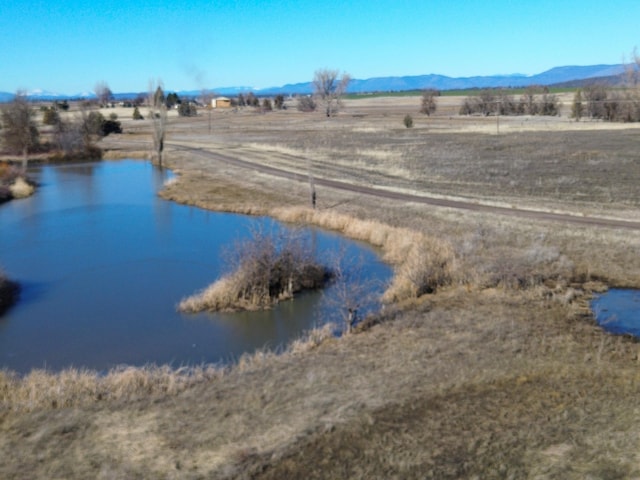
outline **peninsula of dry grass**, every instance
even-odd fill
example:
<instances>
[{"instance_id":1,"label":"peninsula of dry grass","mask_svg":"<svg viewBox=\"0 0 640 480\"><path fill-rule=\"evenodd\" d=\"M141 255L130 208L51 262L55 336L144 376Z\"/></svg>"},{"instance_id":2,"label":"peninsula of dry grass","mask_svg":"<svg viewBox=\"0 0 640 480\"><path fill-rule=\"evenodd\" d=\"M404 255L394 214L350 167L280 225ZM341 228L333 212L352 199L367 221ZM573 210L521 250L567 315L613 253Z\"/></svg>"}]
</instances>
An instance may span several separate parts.
<instances>
[{"instance_id":1,"label":"peninsula of dry grass","mask_svg":"<svg viewBox=\"0 0 640 480\"><path fill-rule=\"evenodd\" d=\"M134 369L115 372L109 381L84 372L34 373L20 379L6 372L0 383L0 478L327 478L378 479L517 478L640 478L637 443L640 348L634 337L610 335L597 325L588 304L591 293L613 286L640 287L640 231L574 224L545 217L509 215L509 208L623 220L640 220L640 165L636 161L638 126L569 121L566 98L560 118L501 118L498 131L495 118L457 116L460 99L441 97L435 116L419 116L420 98L349 100L335 119L289 110L262 115L251 110L213 112L211 134L207 118L171 118L165 157L178 176L161 194L164 198L203 208L274 217L289 223L318 225L379 247L396 272L383 310L349 334L335 339L329 328L311 333L279 354L266 350L243 356L234 366L196 372ZM317 186L317 209L309 207L309 177L445 199L462 199L485 206L500 205L501 211L461 209L372 196L353 190ZM131 121L120 138L106 138L103 145L114 157L143 151L151 138L148 124ZM225 160L235 158L288 171L286 178ZM401 121L410 112L415 126L407 130Z\"/></svg>"}]
</instances>

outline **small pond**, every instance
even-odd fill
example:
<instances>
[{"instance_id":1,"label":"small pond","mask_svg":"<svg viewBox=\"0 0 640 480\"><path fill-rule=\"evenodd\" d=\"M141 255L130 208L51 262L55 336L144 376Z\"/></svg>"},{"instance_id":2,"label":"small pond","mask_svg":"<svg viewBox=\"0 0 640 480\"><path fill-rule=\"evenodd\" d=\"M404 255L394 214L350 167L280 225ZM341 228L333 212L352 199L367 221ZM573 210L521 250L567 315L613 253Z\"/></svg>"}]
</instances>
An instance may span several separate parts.
<instances>
[{"instance_id":1,"label":"small pond","mask_svg":"<svg viewBox=\"0 0 640 480\"><path fill-rule=\"evenodd\" d=\"M604 329L610 332L618 334L629 334L640 337L640 290L634 289L611 289L606 292L598 295L592 300L591 306L597 321Z\"/></svg>"},{"instance_id":2,"label":"small pond","mask_svg":"<svg viewBox=\"0 0 640 480\"><path fill-rule=\"evenodd\" d=\"M247 236L255 222L264 222L263 228L275 229L288 228L269 219L211 212L162 200L155 194L172 175L143 161L125 161L37 167L29 172L41 185L33 197L0 205L0 264L9 277L20 283L23 289L18 303L0 318L0 367L25 372L33 368L61 369L69 366L84 367L103 371L118 365L170 364L176 366L235 361L244 353L263 348L279 349L305 331L337 318L338 313L330 300L331 291L308 293L265 312L222 314L206 313L191 315L178 313L174 307L183 298L209 285L222 273L221 250ZM311 228L304 230L321 259L341 250L347 258L362 258L361 276L376 280L373 288L381 292L392 273L372 249L334 234Z\"/></svg>"}]
</instances>

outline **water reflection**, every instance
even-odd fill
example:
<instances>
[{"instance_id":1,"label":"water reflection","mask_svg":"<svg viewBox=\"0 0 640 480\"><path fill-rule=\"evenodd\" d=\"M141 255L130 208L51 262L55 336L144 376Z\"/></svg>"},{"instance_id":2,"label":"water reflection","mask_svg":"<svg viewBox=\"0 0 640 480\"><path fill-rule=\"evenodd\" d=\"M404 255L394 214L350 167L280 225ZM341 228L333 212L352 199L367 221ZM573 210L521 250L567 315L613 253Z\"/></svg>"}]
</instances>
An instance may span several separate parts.
<instances>
[{"instance_id":1,"label":"water reflection","mask_svg":"<svg viewBox=\"0 0 640 480\"><path fill-rule=\"evenodd\" d=\"M284 228L268 219L258 219L206 211L161 200L154 194L171 176L171 171L155 169L145 161L122 161L34 168L32 173L42 186L34 197L0 206L0 263L10 276L23 284L22 300L0 320L0 365L23 372L35 367L58 369L71 365L105 369L124 363L139 365L152 362L178 365L232 360L257 348L282 346L305 330L323 322L335 313L322 294L307 295L265 312L222 314L181 315L174 309L180 299L208 285L220 275L220 250L248 233L253 222L264 222L267 228ZM347 257L365 257L365 276L385 282L390 276L390 269L380 262L372 250L328 233L310 229L307 234L321 256L328 257L332 251L344 250Z\"/></svg>"}]
</instances>

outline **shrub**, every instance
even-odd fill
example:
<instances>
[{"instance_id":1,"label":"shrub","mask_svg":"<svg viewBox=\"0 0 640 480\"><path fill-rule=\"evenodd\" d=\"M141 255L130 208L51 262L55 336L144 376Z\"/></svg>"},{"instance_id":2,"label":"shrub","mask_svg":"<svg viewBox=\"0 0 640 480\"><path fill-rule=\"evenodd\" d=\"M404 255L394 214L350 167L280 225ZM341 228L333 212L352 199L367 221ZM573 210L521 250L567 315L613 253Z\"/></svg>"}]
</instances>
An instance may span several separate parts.
<instances>
[{"instance_id":1,"label":"shrub","mask_svg":"<svg viewBox=\"0 0 640 480\"><path fill-rule=\"evenodd\" d=\"M102 124L101 130L103 136L107 136L112 133L118 134L122 133L121 122L114 120L105 120Z\"/></svg>"},{"instance_id":2,"label":"shrub","mask_svg":"<svg viewBox=\"0 0 640 480\"><path fill-rule=\"evenodd\" d=\"M313 112L317 109L317 105L312 96L299 96L298 98L297 109L302 112Z\"/></svg>"},{"instance_id":3,"label":"shrub","mask_svg":"<svg viewBox=\"0 0 640 480\"><path fill-rule=\"evenodd\" d=\"M140 112L138 106L135 106L133 113L133 120L143 120L144 118Z\"/></svg>"},{"instance_id":4,"label":"shrub","mask_svg":"<svg viewBox=\"0 0 640 480\"><path fill-rule=\"evenodd\" d=\"M413 126L413 118L411 117L412 116L408 114L404 116L403 122L406 128L412 128Z\"/></svg>"},{"instance_id":5,"label":"shrub","mask_svg":"<svg viewBox=\"0 0 640 480\"><path fill-rule=\"evenodd\" d=\"M183 102L179 104L178 108L178 112L179 116L186 117L192 117L197 116L197 110L196 106L188 102Z\"/></svg>"},{"instance_id":6,"label":"shrub","mask_svg":"<svg viewBox=\"0 0 640 480\"><path fill-rule=\"evenodd\" d=\"M179 310L186 312L195 312L203 310L234 310L267 308L281 300L290 298L297 292L321 287L330 277L329 269L319 264L311 253L311 248L301 237L291 234L277 236L259 229L253 231L249 239L236 245L234 249L226 254L231 272L198 294L182 300L178 306Z\"/></svg>"},{"instance_id":7,"label":"shrub","mask_svg":"<svg viewBox=\"0 0 640 480\"><path fill-rule=\"evenodd\" d=\"M67 100L65 100L61 102L56 101L55 103L54 101L54 108L57 110L68 111L69 109L69 105Z\"/></svg>"},{"instance_id":8,"label":"shrub","mask_svg":"<svg viewBox=\"0 0 640 480\"><path fill-rule=\"evenodd\" d=\"M423 91L422 96L420 113L430 115L435 112L437 107L436 102L436 97L440 95L440 91L432 89L428 89Z\"/></svg>"},{"instance_id":9,"label":"shrub","mask_svg":"<svg viewBox=\"0 0 640 480\"><path fill-rule=\"evenodd\" d=\"M261 106L258 98L253 92L249 92L246 97L245 101L247 106L257 107Z\"/></svg>"},{"instance_id":10,"label":"shrub","mask_svg":"<svg viewBox=\"0 0 640 480\"><path fill-rule=\"evenodd\" d=\"M59 123L60 117L57 111L54 107L45 107L43 113L43 123L46 125L55 125Z\"/></svg>"},{"instance_id":11,"label":"shrub","mask_svg":"<svg viewBox=\"0 0 640 480\"><path fill-rule=\"evenodd\" d=\"M265 111L272 111L273 109L270 99L266 98L264 98L262 104L262 110Z\"/></svg>"}]
</instances>

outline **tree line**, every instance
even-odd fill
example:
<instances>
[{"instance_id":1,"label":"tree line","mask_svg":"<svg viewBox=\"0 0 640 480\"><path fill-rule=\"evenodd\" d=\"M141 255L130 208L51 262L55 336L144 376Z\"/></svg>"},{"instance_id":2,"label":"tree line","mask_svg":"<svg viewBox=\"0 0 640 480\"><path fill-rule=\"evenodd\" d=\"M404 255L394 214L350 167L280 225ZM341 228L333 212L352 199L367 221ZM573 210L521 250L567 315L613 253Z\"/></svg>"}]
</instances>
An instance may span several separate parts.
<instances>
[{"instance_id":1,"label":"tree line","mask_svg":"<svg viewBox=\"0 0 640 480\"><path fill-rule=\"evenodd\" d=\"M555 116L559 115L559 101L556 95L549 93L548 87L539 87L533 86L526 89L524 93L518 98L513 95L506 89L487 89L481 90L477 95L465 97L458 114L465 115L480 114L485 116L492 115L538 115Z\"/></svg>"},{"instance_id":2,"label":"tree line","mask_svg":"<svg viewBox=\"0 0 640 480\"><path fill-rule=\"evenodd\" d=\"M578 121L582 118L585 117L607 121L622 122L636 122L640 121L640 93L637 88L608 88L602 85L591 85L576 91L572 104L571 117Z\"/></svg>"},{"instance_id":3,"label":"tree line","mask_svg":"<svg viewBox=\"0 0 640 480\"><path fill-rule=\"evenodd\" d=\"M86 104L81 105L76 115L63 117L60 112L68 109L68 103L55 103L49 107L42 107L43 124L51 127L51 140L43 143L41 132L36 121L37 111L29 101L23 92L18 92L11 102L4 104L0 110L0 137L3 142L3 150L8 154L22 155L24 170L30 153L51 153L62 158L101 158L101 150L95 145L99 139L112 133L122 133L122 127L114 113L107 119L100 112L91 109L90 105Z\"/></svg>"}]
</instances>

